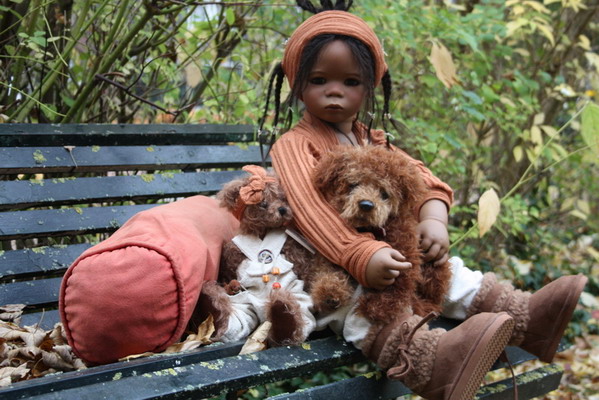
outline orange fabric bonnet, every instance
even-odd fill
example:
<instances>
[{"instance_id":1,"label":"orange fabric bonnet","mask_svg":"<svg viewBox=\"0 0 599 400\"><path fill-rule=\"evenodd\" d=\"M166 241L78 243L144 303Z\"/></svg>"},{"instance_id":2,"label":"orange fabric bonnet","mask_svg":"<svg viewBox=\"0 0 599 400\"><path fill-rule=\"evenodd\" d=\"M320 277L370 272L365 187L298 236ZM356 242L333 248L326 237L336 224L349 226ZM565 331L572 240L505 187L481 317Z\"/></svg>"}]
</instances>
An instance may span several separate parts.
<instances>
[{"instance_id":1,"label":"orange fabric bonnet","mask_svg":"<svg viewBox=\"0 0 599 400\"><path fill-rule=\"evenodd\" d=\"M293 86L300 62L304 47L315 37L324 34L336 34L348 36L358 39L366 45L370 50L375 61L375 85L377 87L387 69L382 46L373 30L368 26L364 20L348 12L342 11L324 11L312 16L305 21L296 29L287 42L282 63L283 69L291 87Z\"/></svg>"}]
</instances>

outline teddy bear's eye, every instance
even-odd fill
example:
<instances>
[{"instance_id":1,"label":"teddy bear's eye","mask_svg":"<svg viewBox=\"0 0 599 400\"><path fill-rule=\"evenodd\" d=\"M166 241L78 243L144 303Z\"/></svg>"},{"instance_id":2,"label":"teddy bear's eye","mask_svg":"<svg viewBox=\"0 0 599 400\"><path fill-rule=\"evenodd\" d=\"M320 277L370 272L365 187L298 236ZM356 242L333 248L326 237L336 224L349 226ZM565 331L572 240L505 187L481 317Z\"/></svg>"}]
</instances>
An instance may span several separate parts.
<instances>
[{"instance_id":1,"label":"teddy bear's eye","mask_svg":"<svg viewBox=\"0 0 599 400\"><path fill-rule=\"evenodd\" d=\"M263 201L259 203L258 206L263 209L266 209L268 207L268 203L265 201Z\"/></svg>"},{"instance_id":2,"label":"teddy bear's eye","mask_svg":"<svg viewBox=\"0 0 599 400\"><path fill-rule=\"evenodd\" d=\"M382 190L381 193L381 197L384 201L385 200L389 199L389 194L384 190Z\"/></svg>"},{"instance_id":3,"label":"teddy bear's eye","mask_svg":"<svg viewBox=\"0 0 599 400\"><path fill-rule=\"evenodd\" d=\"M357 187L359 185L356 183L350 183L348 186L350 191L351 191Z\"/></svg>"}]
</instances>

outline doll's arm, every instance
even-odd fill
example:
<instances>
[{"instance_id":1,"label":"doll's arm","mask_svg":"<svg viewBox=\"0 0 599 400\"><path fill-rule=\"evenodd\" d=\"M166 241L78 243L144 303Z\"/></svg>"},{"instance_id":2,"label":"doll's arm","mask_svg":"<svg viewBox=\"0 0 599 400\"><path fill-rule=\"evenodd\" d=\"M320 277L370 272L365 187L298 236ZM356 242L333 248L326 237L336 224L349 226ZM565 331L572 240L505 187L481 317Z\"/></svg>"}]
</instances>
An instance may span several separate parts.
<instances>
[{"instance_id":1,"label":"doll's arm","mask_svg":"<svg viewBox=\"0 0 599 400\"><path fill-rule=\"evenodd\" d=\"M420 237L420 246L423 252L424 262L433 262L435 266L445 263L449 258L449 237L447 228L448 220L448 211L447 206L443 201L436 199L431 199L424 203L420 209L419 218L420 221L417 230Z\"/></svg>"},{"instance_id":2,"label":"doll's arm","mask_svg":"<svg viewBox=\"0 0 599 400\"><path fill-rule=\"evenodd\" d=\"M276 142L271 153L274 167L285 189L289 202L294 213L294 221L297 227L301 232L319 252L332 262L343 267L361 284L367 286L366 275L367 265L375 253L382 248L389 248L388 244L374 240L371 235L358 233L347 225L317 189L312 181L312 172L318 161L314 153L313 146L306 140L295 137L291 140L287 133Z\"/></svg>"}]
</instances>

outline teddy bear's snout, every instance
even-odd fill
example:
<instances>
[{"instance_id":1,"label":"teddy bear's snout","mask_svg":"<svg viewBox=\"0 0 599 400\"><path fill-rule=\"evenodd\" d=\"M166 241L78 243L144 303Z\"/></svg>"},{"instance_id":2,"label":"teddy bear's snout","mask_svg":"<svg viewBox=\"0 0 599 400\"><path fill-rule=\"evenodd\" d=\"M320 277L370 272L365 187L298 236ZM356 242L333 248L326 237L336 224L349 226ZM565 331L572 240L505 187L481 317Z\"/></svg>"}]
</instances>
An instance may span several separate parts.
<instances>
[{"instance_id":1,"label":"teddy bear's snout","mask_svg":"<svg viewBox=\"0 0 599 400\"><path fill-rule=\"evenodd\" d=\"M374 209L374 204L372 201L368 200L362 200L358 202L359 209L363 211L368 212Z\"/></svg>"}]
</instances>

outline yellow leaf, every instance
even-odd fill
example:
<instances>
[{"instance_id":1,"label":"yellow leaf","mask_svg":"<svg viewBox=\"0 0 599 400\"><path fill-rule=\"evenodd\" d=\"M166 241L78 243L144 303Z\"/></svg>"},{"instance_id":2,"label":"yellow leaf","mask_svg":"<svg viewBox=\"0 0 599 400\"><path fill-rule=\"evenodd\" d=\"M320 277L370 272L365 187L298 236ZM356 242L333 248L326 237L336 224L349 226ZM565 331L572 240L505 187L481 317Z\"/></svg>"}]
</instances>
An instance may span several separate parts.
<instances>
[{"instance_id":1,"label":"yellow leaf","mask_svg":"<svg viewBox=\"0 0 599 400\"><path fill-rule=\"evenodd\" d=\"M513 150L513 155L516 162L520 162L522 160L523 156L523 151L521 146L515 146Z\"/></svg>"},{"instance_id":2,"label":"yellow leaf","mask_svg":"<svg viewBox=\"0 0 599 400\"><path fill-rule=\"evenodd\" d=\"M574 197L571 197L564 200L560 208L560 211L563 212L569 209L573 208L575 203L578 199Z\"/></svg>"},{"instance_id":3,"label":"yellow leaf","mask_svg":"<svg viewBox=\"0 0 599 400\"><path fill-rule=\"evenodd\" d=\"M550 42L554 47L555 45L555 39L553 34L552 29L550 26L543 24L536 24L536 26Z\"/></svg>"},{"instance_id":4,"label":"yellow leaf","mask_svg":"<svg viewBox=\"0 0 599 400\"><path fill-rule=\"evenodd\" d=\"M543 140L541 131L539 127L537 126L533 126L530 131L531 135L531 140L534 144L538 145L542 145L543 144Z\"/></svg>"},{"instance_id":5,"label":"yellow leaf","mask_svg":"<svg viewBox=\"0 0 599 400\"><path fill-rule=\"evenodd\" d=\"M541 112L541 113L536 114L534 117L533 125L540 125L544 122L545 118L545 114Z\"/></svg>"},{"instance_id":6,"label":"yellow leaf","mask_svg":"<svg viewBox=\"0 0 599 400\"><path fill-rule=\"evenodd\" d=\"M489 189L481 196L478 203L479 205L478 215L479 233L479 237L482 237L485 233L489 231L492 226L495 222L500 211L500 201L497 194L494 189Z\"/></svg>"},{"instance_id":7,"label":"yellow leaf","mask_svg":"<svg viewBox=\"0 0 599 400\"><path fill-rule=\"evenodd\" d=\"M446 47L436 41L433 41L430 57L430 60L435 70L436 75L441 82L449 89L454 85L458 83L455 64L453 62L451 54Z\"/></svg>"},{"instance_id":8,"label":"yellow leaf","mask_svg":"<svg viewBox=\"0 0 599 400\"><path fill-rule=\"evenodd\" d=\"M589 38L588 37L584 35L580 35L579 37L579 41L577 44L578 46L587 51L591 51L591 47Z\"/></svg>"},{"instance_id":9,"label":"yellow leaf","mask_svg":"<svg viewBox=\"0 0 599 400\"><path fill-rule=\"evenodd\" d=\"M550 10L545 7L540 3L536 1L525 1L524 4L525 4L539 12L547 14L551 13L550 12Z\"/></svg>"},{"instance_id":10,"label":"yellow leaf","mask_svg":"<svg viewBox=\"0 0 599 400\"><path fill-rule=\"evenodd\" d=\"M589 215L591 212L590 206L588 202L584 200L580 199L576 202L576 204L577 208L583 213L587 215Z\"/></svg>"},{"instance_id":11,"label":"yellow leaf","mask_svg":"<svg viewBox=\"0 0 599 400\"><path fill-rule=\"evenodd\" d=\"M568 213L571 215L585 221L588 219L588 216L580 211L578 210L572 210Z\"/></svg>"},{"instance_id":12,"label":"yellow leaf","mask_svg":"<svg viewBox=\"0 0 599 400\"><path fill-rule=\"evenodd\" d=\"M599 156L599 105L591 102L585 108L582 113L581 120L582 120L581 129L581 134L584 141L595 154Z\"/></svg>"},{"instance_id":13,"label":"yellow leaf","mask_svg":"<svg viewBox=\"0 0 599 400\"><path fill-rule=\"evenodd\" d=\"M528 20L524 18L519 18L515 21L510 21L506 26L507 30L506 35L508 37L512 36L515 32L525 25L529 25L529 20Z\"/></svg>"},{"instance_id":14,"label":"yellow leaf","mask_svg":"<svg viewBox=\"0 0 599 400\"><path fill-rule=\"evenodd\" d=\"M247 354L264 350L267 346L266 340L272 325L270 321L266 321L261 324L247 340L240 351L239 355Z\"/></svg>"},{"instance_id":15,"label":"yellow leaf","mask_svg":"<svg viewBox=\"0 0 599 400\"><path fill-rule=\"evenodd\" d=\"M550 137L557 135L557 131L554 127L547 125L541 125L540 128Z\"/></svg>"},{"instance_id":16,"label":"yellow leaf","mask_svg":"<svg viewBox=\"0 0 599 400\"><path fill-rule=\"evenodd\" d=\"M196 64L197 63L190 63L185 67L184 71L187 85L193 88L197 86L201 80L202 74L202 73L200 69Z\"/></svg>"}]
</instances>

